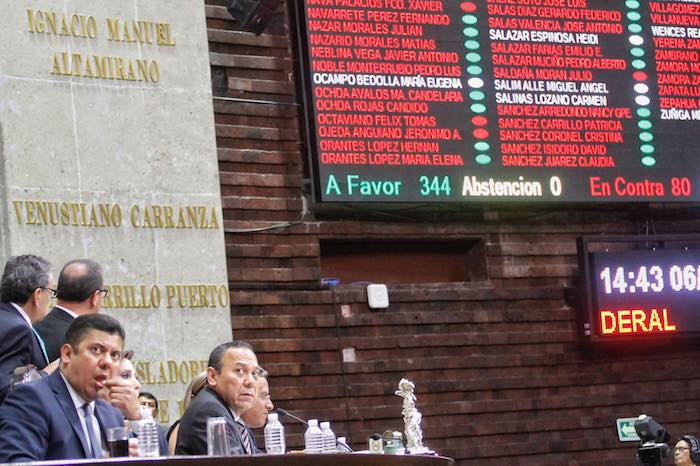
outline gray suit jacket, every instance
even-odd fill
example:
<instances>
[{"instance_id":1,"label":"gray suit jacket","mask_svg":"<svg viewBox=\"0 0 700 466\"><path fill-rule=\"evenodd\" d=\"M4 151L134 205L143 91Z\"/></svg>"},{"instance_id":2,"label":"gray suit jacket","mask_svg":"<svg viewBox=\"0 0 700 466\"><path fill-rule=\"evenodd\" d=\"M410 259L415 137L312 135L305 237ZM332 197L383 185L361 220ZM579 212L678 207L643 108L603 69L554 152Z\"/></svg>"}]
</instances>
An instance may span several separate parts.
<instances>
[{"instance_id":1,"label":"gray suit jacket","mask_svg":"<svg viewBox=\"0 0 700 466\"><path fill-rule=\"evenodd\" d=\"M226 417L232 455L245 455L241 440L239 425L236 423L232 413L221 397L210 387L207 387L198 394L182 417L178 434L175 455L207 455L207 418L212 417Z\"/></svg>"}]
</instances>

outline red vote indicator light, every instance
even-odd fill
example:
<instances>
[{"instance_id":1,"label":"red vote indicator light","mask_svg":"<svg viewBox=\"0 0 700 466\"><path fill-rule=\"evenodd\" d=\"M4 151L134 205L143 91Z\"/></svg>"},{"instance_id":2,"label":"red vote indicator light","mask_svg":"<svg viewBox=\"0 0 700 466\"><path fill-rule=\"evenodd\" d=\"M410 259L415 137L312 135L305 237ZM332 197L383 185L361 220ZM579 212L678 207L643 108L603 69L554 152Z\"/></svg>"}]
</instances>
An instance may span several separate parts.
<instances>
[{"instance_id":1,"label":"red vote indicator light","mask_svg":"<svg viewBox=\"0 0 700 466\"><path fill-rule=\"evenodd\" d=\"M662 333L677 332L676 325L669 320L669 312L666 308L658 309L653 308L649 310L639 309L600 310L600 327L602 335L618 335L635 334Z\"/></svg>"},{"instance_id":2,"label":"red vote indicator light","mask_svg":"<svg viewBox=\"0 0 700 466\"><path fill-rule=\"evenodd\" d=\"M476 6L474 3L470 2L462 2L460 6L463 11L469 13L469 12L473 12L476 10Z\"/></svg>"},{"instance_id":3,"label":"red vote indicator light","mask_svg":"<svg viewBox=\"0 0 700 466\"><path fill-rule=\"evenodd\" d=\"M481 116L474 116L471 120L472 123L476 126L485 126L488 122L488 121L485 117Z\"/></svg>"},{"instance_id":4,"label":"red vote indicator light","mask_svg":"<svg viewBox=\"0 0 700 466\"><path fill-rule=\"evenodd\" d=\"M480 128L473 130L473 136L477 139L484 139L488 138L489 134L487 130Z\"/></svg>"},{"instance_id":5,"label":"red vote indicator light","mask_svg":"<svg viewBox=\"0 0 700 466\"><path fill-rule=\"evenodd\" d=\"M635 79L637 81L646 81L648 76L647 75L645 72L641 71L637 71L633 73L633 79Z\"/></svg>"}]
</instances>

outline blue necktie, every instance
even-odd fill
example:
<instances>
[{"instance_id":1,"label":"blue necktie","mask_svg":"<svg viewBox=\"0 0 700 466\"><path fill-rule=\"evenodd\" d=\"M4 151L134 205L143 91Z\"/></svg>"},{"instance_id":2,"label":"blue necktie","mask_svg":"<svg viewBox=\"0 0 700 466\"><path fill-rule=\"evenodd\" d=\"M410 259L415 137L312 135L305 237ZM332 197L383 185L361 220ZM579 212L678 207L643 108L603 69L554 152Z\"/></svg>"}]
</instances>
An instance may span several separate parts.
<instances>
[{"instance_id":1,"label":"blue necktie","mask_svg":"<svg viewBox=\"0 0 700 466\"><path fill-rule=\"evenodd\" d=\"M35 329L32 326L32 330L37 339L47 364L50 363L46 349L45 344L43 340Z\"/></svg>"},{"instance_id":2,"label":"blue necktie","mask_svg":"<svg viewBox=\"0 0 700 466\"><path fill-rule=\"evenodd\" d=\"M90 458L103 458L100 439L96 435L93 423L94 415L93 417L92 407L89 403L85 403L81 408L83 411L85 417L85 421L91 449L90 454Z\"/></svg>"}]
</instances>

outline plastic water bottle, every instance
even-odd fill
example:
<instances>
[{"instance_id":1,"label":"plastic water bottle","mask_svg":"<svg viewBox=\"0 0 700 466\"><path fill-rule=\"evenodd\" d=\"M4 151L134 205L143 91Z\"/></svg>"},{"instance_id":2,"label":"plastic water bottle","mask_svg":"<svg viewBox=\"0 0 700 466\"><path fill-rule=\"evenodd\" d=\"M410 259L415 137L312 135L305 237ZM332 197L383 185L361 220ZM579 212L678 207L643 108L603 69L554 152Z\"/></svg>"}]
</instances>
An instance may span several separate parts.
<instances>
[{"instance_id":1,"label":"plastic water bottle","mask_svg":"<svg viewBox=\"0 0 700 466\"><path fill-rule=\"evenodd\" d=\"M284 427L278 419L278 413L269 413L267 419L267 423L264 429L265 446L267 454L284 454L286 449Z\"/></svg>"},{"instance_id":2,"label":"plastic water bottle","mask_svg":"<svg viewBox=\"0 0 700 466\"><path fill-rule=\"evenodd\" d=\"M160 452L159 445L158 426L152 417L150 409L146 408L141 410L141 419L136 421L132 421L132 428L138 440L138 449L141 457L158 457Z\"/></svg>"},{"instance_id":3,"label":"plastic water bottle","mask_svg":"<svg viewBox=\"0 0 700 466\"><path fill-rule=\"evenodd\" d=\"M318 425L318 420L314 419L308 419L308 427L305 433L305 453L310 454L319 454L323 453L323 435L321 430Z\"/></svg>"},{"instance_id":4,"label":"plastic water bottle","mask_svg":"<svg viewBox=\"0 0 700 466\"><path fill-rule=\"evenodd\" d=\"M336 449L336 437L330 426L330 422L321 422L320 425L322 433L323 445L323 453L335 453Z\"/></svg>"}]
</instances>

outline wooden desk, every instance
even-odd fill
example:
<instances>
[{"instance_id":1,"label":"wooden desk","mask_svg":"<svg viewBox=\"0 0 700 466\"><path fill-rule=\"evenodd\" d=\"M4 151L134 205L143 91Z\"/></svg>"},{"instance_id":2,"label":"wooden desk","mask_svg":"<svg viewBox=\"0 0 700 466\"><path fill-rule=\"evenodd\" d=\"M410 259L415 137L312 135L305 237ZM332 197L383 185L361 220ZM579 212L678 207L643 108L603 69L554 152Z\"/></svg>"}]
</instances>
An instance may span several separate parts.
<instances>
[{"instance_id":1,"label":"wooden desk","mask_svg":"<svg viewBox=\"0 0 700 466\"><path fill-rule=\"evenodd\" d=\"M432 456L397 455L354 454L311 455L299 454L278 455L237 456L229 457L189 456L149 458L120 458L97 460L76 460L24 463L30 465L130 466L453 466L454 460L446 457Z\"/></svg>"}]
</instances>

